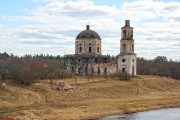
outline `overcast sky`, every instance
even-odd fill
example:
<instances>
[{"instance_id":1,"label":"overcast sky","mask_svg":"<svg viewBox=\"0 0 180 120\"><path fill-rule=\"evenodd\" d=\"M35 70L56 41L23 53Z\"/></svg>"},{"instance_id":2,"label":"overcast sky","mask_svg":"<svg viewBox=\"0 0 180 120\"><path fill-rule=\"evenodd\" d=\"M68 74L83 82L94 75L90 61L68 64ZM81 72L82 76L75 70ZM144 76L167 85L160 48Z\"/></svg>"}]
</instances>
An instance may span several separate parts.
<instances>
[{"instance_id":1,"label":"overcast sky","mask_svg":"<svg viewBox=\"0 0 180 120\"><path fill-rule=\"evenodd\" d=\"M100 35L102 43L102 54L118 55L120 52L121 27L125 25L124 21L127 19L131 20L131 26L134 27L135 51L138 57L142 57L150 59L153 59L157 56L165 56L169 59L180 60L180 0L115 0L1 0L0 7L0 52L12 53L16 55L35 54L41 54L39 53L55 55L73 54L75 53L74 48L75 39L79 32L85 29L86 25L89 24L91 29L95 31Z\"/></svg>"}]
</instances>

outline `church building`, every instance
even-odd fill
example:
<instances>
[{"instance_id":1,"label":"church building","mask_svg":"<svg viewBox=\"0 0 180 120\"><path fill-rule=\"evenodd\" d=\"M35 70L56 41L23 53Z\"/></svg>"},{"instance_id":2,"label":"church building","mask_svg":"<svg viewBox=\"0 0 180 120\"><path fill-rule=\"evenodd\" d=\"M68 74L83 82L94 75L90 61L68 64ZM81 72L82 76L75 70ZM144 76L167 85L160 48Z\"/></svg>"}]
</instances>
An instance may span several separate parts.
<instances>
[{"instance_id":1,"label":"church building","mask_svg":"<svg viewBox=\"0 0 180 120\"><path fill-rule=\"evenodd\" d=\"M130 26L130 20L125 20L125 27L124 25L121 29L120 52L120 53L117 57L116 61L111 61L109 57L109 56L101 54L101 38L98 34L98 33L92 30L91 30L89 25L86 26L86 30L84 30L78 34L75 40L75 54L70 55L66 55L64 56L64 60L65 70L72 73L82 75L110 75L121 72L124 73L134 76L136 75L136 55L134 52L134 46L133 31L133 27Z\"/></svg>"}]
</instances>

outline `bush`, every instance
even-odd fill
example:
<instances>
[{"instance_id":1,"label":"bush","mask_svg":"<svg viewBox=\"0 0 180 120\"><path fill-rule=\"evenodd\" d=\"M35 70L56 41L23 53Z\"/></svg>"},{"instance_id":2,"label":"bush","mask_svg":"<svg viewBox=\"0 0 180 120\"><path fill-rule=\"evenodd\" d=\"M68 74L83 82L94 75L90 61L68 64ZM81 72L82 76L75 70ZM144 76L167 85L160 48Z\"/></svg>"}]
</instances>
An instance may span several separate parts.
<instances>
[{"instance_id":1,"label":"bush","mask_svg":"<svg viewBox=\"0 0 180 120\"><path fill-rule=\"evenodd\" d=\"M127 73L118 72L118 73L113 74L109 75L114 78L113 79L126 80L130 80L130 75Z\"/></svg>"},{"instance_id":2,"label":"bush","mask_svg":"<svg viewBox=\"0 0 180 120\"><path fill-rule=\"evenodd\" d=\"M38 76L39 75L35 72L28 70L23 70L21 71L17 71L15 75L16 77L15 81L21 83L19 84L23 84L28 85L32 83L36 80L37 80Z\"/></svg>"}]
</instances>

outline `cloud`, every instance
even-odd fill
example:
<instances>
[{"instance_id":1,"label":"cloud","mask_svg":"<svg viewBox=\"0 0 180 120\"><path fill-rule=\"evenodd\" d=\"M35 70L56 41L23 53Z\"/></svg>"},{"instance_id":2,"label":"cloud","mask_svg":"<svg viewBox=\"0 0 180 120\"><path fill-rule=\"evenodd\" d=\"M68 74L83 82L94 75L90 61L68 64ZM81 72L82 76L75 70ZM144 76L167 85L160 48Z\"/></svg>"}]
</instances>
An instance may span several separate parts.
<instances>
[{"instance_id":1,"label":"cloud","mask_svg":"<svg viewBox=\"0 0 180 120\"><path fill-rule=\"evenodd\" d=\"M90 0L32 0L35 2L44 2L43 5L34 9L27 10L30 15L14 16L3 16L3 20L11 22L11 23L24 22L24 24L16 27L8 27L4 25L0 26L0 42L5 44L0 44L0 51L14 52L17 54L36 53L46 53L59 54L63 55L65 51L69 51L65 54L74 54L74 45L75 39L79 32L85 29L86 24L90 24L92 30L96 31L100 35L102 39L102 46L103 54L110 54L115 55L119 54L120 48L121 28L124 24L125 19L131 19L131 24L134 28L135 50L139 56L143 56L149 58L153 58L159 55L163 55L175 59L179 59L180 55L173 56L172 53L180 53L180 48L179 44L180 36L179 38L180 31L178 30L180 27L180 2L168 2L148 0L140 0L129 2L124 2L120 7L108 5L98 5L94 2ZM12 47L7 49L7 46L12 46Z\"/></svg>"}]
</instances>

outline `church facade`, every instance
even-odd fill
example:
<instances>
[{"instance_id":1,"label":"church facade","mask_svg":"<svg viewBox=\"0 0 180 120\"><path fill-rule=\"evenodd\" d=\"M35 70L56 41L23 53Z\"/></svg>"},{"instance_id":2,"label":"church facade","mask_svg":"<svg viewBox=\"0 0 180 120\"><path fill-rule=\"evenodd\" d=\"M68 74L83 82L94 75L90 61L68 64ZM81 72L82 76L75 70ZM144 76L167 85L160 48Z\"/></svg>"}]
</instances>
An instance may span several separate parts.
<instances>
[{"instance_id":1,"label":"church facade","mask_svg":"<svg viewBox=\"0 0 180 120\"><path fill-rule=\"evenodd\" d=\"M130 75L135 76L136 74L136 55L134 52L134 46L133 31L133 27L130 26L130 20L125 20L125 27L124 25L121 29L120 51L120 53L115 61L111 61L109 57L109 56L101 54L101 38L98 34L98 33L92 30L91 30L89 25L86 26L86 30L84 30L78 34L75 40L75 54L69 55L65 55L64 58L65 71L81 75L109 75L121 72L122 73L126 73Z\"/></svg>"}]
</instances>

